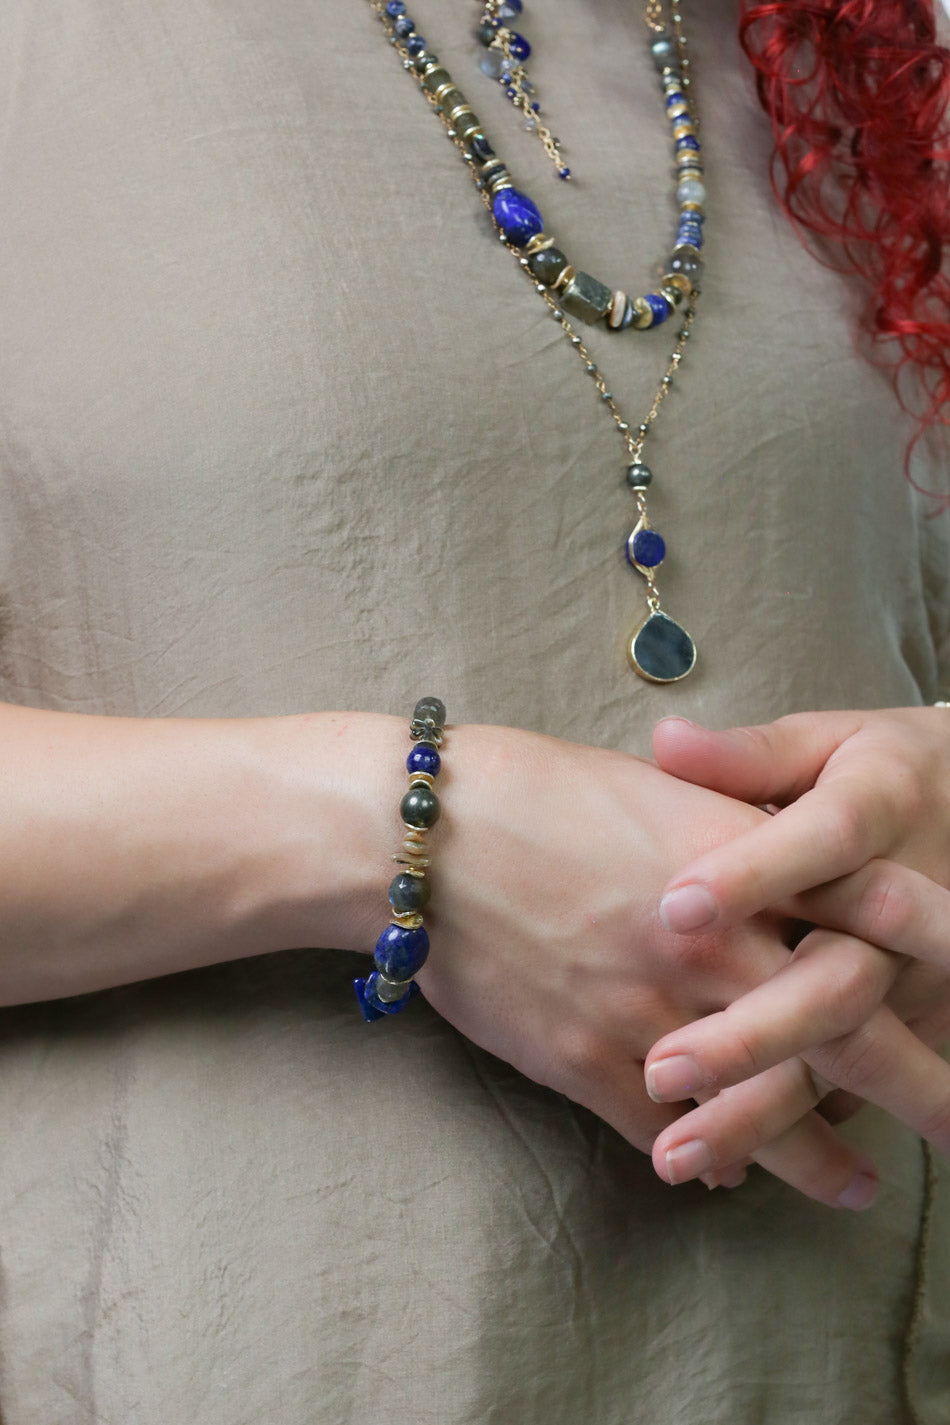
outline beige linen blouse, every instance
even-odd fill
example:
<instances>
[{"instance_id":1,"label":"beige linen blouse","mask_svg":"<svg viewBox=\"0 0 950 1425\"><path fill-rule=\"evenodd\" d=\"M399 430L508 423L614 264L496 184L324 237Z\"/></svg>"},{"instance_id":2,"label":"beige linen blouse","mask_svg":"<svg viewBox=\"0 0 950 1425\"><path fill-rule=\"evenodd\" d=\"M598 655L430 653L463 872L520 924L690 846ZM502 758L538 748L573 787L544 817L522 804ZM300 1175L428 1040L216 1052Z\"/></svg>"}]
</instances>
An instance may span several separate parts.
<instances>
[{"instance_id":1,"label":"beige linen blouse","mask_svg":"<svg viewBox=\"0 0 950 1425\"><path fill-rule=\"evenodd\" d=\"M767 133L726 0L686 6L708 165L707 276L694 341L645 455L657 474L650 507L671 551L660 580L665 607L695 635L700 663L684 684L650 688L625 666L622 641L643 610L643 587L621 558L632 510L620 444L574 354L493 233L467 174L362 0L7 0L0 10L0 365L0 696L36 706L140 715L249 715L334 707L407 713L420 692L438 691L455 721L497 721L646 754L653 722L673 711L721 726L800 709L909 704L936 698L950 663L950 530L902 477L907 428L885 376L854 355L859 293L805 252L770 195ZM878 1156L884 1188L870 1214L833 1213L757 1173L737 1192L665 1188L644 1158L591 1116L471 1045L426 1007L369 1031L351 1000L355 956L297 951L73 1000L0 1012L0 1408L4 1425L482 1425L833 1425L950 1420L948 1187L912 1135L871 1109L846 1129ZM535 0L525 21L541 96L577 178L558 185L497 87L478 73L472 0L413 0L411 10L571 257L612 284L645 291L673 230L668 138L638 10L621 0ZM590 336L615 395L635 422L648 406L672 343L667 330L642 336Z\"/></svg>"}]
</instances>

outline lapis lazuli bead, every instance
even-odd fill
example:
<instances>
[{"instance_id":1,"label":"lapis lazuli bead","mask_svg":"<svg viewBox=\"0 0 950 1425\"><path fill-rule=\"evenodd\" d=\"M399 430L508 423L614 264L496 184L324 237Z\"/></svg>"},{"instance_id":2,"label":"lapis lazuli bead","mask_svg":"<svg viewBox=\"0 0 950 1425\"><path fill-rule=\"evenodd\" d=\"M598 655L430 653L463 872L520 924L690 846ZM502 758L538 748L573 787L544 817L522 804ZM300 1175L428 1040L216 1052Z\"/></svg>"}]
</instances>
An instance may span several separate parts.
<instances>
[{"instance_id":1,"label":"lapis lazuli bead","mask_svg":"<svg viewBox=\"0 0 950 1425\"><path fill-rule=\"evenodd\" d=\"M665 541L654 529L644 528L635 532L628 544L628 557L631 562L647 568L655 568L663 561L666 551Z\"/></svg>"},{"instance_id":2,"label":"lapis lazuli bead","mask_svg":"<svg viewBox=\"0 0 950 1425\"><path fill-rule=\"evenodd\" d=\"M361 1012L365 1021L371 1023L387 1015L391 1015L401 1012L420 991L414 981L405 994L395 1001L383 1001L378 994L378 973L374 971L366 978L359 978L352 981Z\"/></svg>"},{"instance_id":3,"label":"lapis lazuli bead","mask_svg":"<svg viewBox=\"0 0 950 1425\"><path fill-rule=\"evenodd\" d=\"M669 303L661 295L653 293L647 293L644 298L651 311L653 318L653 325L658 325L666 321L670 314L671 309Z\"/></svg>"},{"instance_id":4,"label":"lapis lazuli bead","mask_svg":"<svg viewBox=\"0 0 950 1425\"><path fill-rule=\"evenodd\" d=\"M387 0L386 8L386 12L392 19L405 14L406 10L406 6L403 0Z\"/></svg>"},{"instance_id":5,"label":"lapis lazuli bead","mask_svg":"<svg viewBox=\"0 0 950 1425\"><path fill-rule=\"evenodd\" d=\"M407 41L407 49L410 55L414 56L420 53L425 49L426 43L425 38L414 33Z\"/></svg>"},{"instance_id":6,"label":"lapis lazuli bead","mask_svg":"<svg viewBox=\"0 0 950 1425\"><path fill-rule=\"evenodd\" d=\"M677 104L685 102L685 95L682 93L677 91L669 94L666 99L666 107L669 108Z\"/></svg>"},{"instance_id":7,"label":"lapis lazuli bead","mask_svg":"<svg viewBox=\"0 0 950 1425\"><path fill-rule=\"evenodd\" d=\"M531 47L529 43L523 36L516 32L512 32L512 36L509 42L509 48L512 55L519 61L523 61L529 57L531 52Z\"/></svg>"},{"instance_id":8,"label":"lapis lazuli bead","mask_svg":"<svg viewBox=\"0 0 950 1425\"><path fill-rule=\"evenodd\" d=\"M430 744L420 743L413 747L406 760L406 768L409 773L425 773L434 777L438 775L441 768L441 759L435 747Z\"/></svg>"},{"instance_id":9,"label":"lapis lazuli bead","mask_svg":"<svg viewBox=\"0 0 950 1425\"><path fill-rule=\"evenodd\" d=\"M407 38L413 31L415 27L413 20L406 14L397 18L393 27L396 35L402 38Z\"/></svg>"},{"instance_id":10,"label":"lapis lazuli bead","mask_svg":"<svg viewBox=\"0 0 950 1425\"><path fill-rule=\"evenodd\" d=\"M543 231L543 220L537 207L528 196L514 189L502 189L494 197L492 207L494 218L505 237L513 246L522 247L526 245L532 236Z\"/></svg>"},{"instance_id":11,"label":"lapis lazuli bead","mask_svg":"<svg viewBox=\"0 0 950 1425\"><path fill-rule=\"evenodd\" d=\"M691 135L686 135L676 140L675 147L678 151L688 149L699 151L700 145L697 139Z\"/></svg>"},{"instance_id":12,"label":"lapis lazuli bead","mask_svg":"<svg viewBox=\"0 0 950 1425\"><path fill-rule=\"evenodd\" d=\"M391 980L402 981L411 979L424 964L429 954L429 937L424 927L408 928L391 922L376 941L374 960L377 968Z\"/></svg>"}]
</instances>

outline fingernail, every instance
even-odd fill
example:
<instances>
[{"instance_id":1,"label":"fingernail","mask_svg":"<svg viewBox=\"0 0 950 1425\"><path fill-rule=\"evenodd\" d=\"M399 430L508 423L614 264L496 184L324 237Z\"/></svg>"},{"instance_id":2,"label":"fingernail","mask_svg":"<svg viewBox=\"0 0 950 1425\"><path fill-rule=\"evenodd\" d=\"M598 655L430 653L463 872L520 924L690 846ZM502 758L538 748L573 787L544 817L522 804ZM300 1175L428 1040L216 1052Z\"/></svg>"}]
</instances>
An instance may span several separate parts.
<instances>
[{"instance_id":1,"label":"fingernail","mask_svg":"<svg viewBox=\"0 0 950 1425\"><path fill-rule=\"evenodd\" d=\"M688 1181L711 1169L713 1165L712 1156L706 1143L701 1140L691 1140L667 1152L666 1157L666 1165L669 1182L673 1185Z\"/></svg>"},{"instance_id":2,"label":"fingernail","mask_svg":"<svg viewBox=\"0 0 950 1425\"><path fill-rule=\"evenodd\" d=\"M708 888L699 884L689 884L669 893L662 900L659 907L660 915L667 929L675 933L683 933L701 928L711 923L718 915L718 905Z\"/></svg>"},{"instance_id":3,"label":"fingernail","mask_svg":"<svg viewBox=\"0 0 950 1425\"><path fill-rule=\"evenodd\" d=\"M878 1181L872 1174L862 1171L855 1175L843 1192L838 1196L837 1200L840 1205L851 1210L862 1211L870 1207L876 1198L878 1190Z\"/></svg>"},{"instance_id":4,"label":"fingernail","mask_svg":"<svg viewBox=\"0 0 950 1425\"><path fill-rule=\"evenodd\" d=\"M694 1058L684 1055L675 1055L655 1061L646 1069L645 1079L648 1094L655 1102L679 1102L692 1097L695 1092L705 1087L705 1077Z\"/></svg>"}]
</instances>

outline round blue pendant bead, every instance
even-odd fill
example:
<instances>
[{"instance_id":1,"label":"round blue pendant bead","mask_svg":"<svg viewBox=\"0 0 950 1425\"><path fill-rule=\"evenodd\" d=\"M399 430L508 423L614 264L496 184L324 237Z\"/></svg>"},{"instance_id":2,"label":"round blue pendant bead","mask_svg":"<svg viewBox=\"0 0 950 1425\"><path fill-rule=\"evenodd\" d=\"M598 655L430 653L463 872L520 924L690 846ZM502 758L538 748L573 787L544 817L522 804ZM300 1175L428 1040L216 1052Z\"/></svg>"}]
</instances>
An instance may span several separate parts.
<instances>
[{"instance_id":1,"label":"round blue pendant bead","mask_svg":"<svg viewBox=\"0 0 950 1425\"><path fill-rule=\"evenodd\" d=\"M524 247L532 237L543 231L544 224L539 209L528 196L512 188L505 188L496 193L492 205L493 215L506 240L516 247Z\"/></svg>"},{"instance_id":2,"label":"round blue pendant bead","mask_svg":"<svg viewBox=\"0 0 950 1425\"><path fill-rule=\"evenodd\" d=\"M377 969L393 981L408 981L420 970L428 957L430 941L424 926L409 928L393 923L386 927L376 943L374 958Z\"/></svg>"},{"instance_id":3,"label":"round blue pendant bead","mask_svg":"<svg viewBox=\"0 0 950 1425\"><path fill-rule=\"evenodd\" d=\"M656 568L663 560L666 553L665 540L652 528L644 528L634 532L627 544L627 556L630 563L645 568Z\"/></svg>"}]
</instances>

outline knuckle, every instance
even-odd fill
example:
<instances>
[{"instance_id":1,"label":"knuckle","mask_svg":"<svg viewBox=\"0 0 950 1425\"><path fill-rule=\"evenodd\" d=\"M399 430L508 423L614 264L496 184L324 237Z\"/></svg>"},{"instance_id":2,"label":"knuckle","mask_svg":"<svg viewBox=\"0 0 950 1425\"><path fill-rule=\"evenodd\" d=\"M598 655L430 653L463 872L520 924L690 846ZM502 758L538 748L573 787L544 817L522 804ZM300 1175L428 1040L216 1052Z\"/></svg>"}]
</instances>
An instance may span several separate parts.
<instances>
[{"instance_id":1,"label":"knuckle","mask_svg":"<svg viewBox=\"0 0 950 1425\"><path fill-rule=\"evenodd\" d=\"M904 943L911 932L915 913L914 899L899 883L892 871L888 872L879 863L872 866L860 894L857 909L857 927L862 937L878 945L893 948Z\"/></svg>"},{"instance_id":2,"label":"knuckle","mask_svg":"<svg viewBox=\"0 0 950 1425\"><path fill-rule=\"evenodd\" d=\"M852 793L843 792L835 802L827 807L819 831L820 842L830 862L838 863L862 855L867 837L866 817L863 810Z\"/></svg>"},{"instance_id":3,"label":"knuckle","mask_svg":"<svg viewBox=\"0 0 950 1425\"><path fill-rule=\"evenodd\" d=\"M600 1083L606 1078L606 1057L603 1038L588 1025L574 1025L561 1028L556 1036L554 1050L563 1071L573 1083Z\"/></svg>"},{"instance_id":4,"label":"knuckle","mask_svg":"<svg viewBox=\"0 0 950 1425\"><path fill-rule=\"evenodd\" d=\"M812 1055L808 1055L808 1061L825 1078L837 1086L869 1097L878 1084L886 1080L889 1066L888 1057L865 1024L857 1029L828 1042Z\"/></svg>"},{"instance_id":5,"label":"knuckle","mask_svg":"<svg viewBox=\"0 0 950 1425\"><path fill-rule=\"evenodd\" d=\"M869 1018L880 1002L888 986L888 980L885 974L885 957L856 941L848 941L836 947L836 955L824 988L825 1009L832 1023L840 1026L839 1034L858 1025Z\"/></svg>"}]
</instances>

